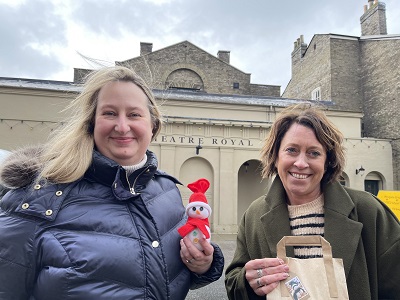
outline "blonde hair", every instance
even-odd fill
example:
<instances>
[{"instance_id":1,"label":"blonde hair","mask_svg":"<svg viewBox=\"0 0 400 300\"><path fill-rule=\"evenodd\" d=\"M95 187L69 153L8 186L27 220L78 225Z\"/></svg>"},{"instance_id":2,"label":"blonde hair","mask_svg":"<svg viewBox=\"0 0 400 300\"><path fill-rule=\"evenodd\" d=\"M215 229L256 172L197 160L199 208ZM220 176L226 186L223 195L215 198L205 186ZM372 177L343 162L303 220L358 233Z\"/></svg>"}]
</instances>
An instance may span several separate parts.
<instances>
[{"instance_id":1,"label":"blonde hair","mask_svg":"<svg viewBox=\"0 0 400 300\"><path fill-rule=\"evenodd\" d=\"M326 151L327 157L325 166L326 170L322 180L324 182L330 182L339 178L345 166L345 152L343 144L343 135L337 128L326 116L322 109L304 103L299 105L290 106L283 110L273 124L269 133L265 140L261 150L262 174L263 178L277 174L277 169L275 165L279 152L282 139L293 123L296 123L307 127L313 130L317 139L322 145Z\"/></svg>"},{"instance_id":2,"label":"blonde hair","mask_svg":"<svg viewBox=\"0 0 400 300\"><path fill-rule=\"evenodd\" d=\"M43 168L39 178L45 178L50 181L60 183L65 183L74 181L82 177L91 164L94 146L94 139L93 135L95 116L98 100L98 95L102 87L110 82L117 81L122 81L131 82L137 85L146 95L148 99L148 106L152 121L153 129L152 141L156 138L161 129L161 115L158 108L153 94L145 81L132 70L122 66L114 66L100 69L89 74L84 83L82 92L75 98L67 108L72 111L72 118L54 134L44 147L42 158L43 164Z\"/></svg>"}]
</instances>

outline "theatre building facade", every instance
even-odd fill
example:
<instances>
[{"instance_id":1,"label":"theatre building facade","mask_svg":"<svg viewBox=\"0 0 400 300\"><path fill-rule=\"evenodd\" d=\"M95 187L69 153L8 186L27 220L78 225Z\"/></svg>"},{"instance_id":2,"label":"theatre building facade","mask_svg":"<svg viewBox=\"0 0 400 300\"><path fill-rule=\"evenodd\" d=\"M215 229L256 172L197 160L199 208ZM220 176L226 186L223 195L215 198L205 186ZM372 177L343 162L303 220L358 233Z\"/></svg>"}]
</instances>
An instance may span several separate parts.
<instances>
[{"instance_id":1,"label":"theatre building facade","mask_svg":"<svg viewBox=\"0 0 400 300\"><path fill-rule=\"evenodd\" d=\"M135 69L152 87L164 118L162 131L150 148L159 157L159 167L179 179L183 184L180 188L185 205L191 192L186 188L187 184L199 178L206 178L212 183L206 194L213 213L209 219L214 233L225 234L236 233L239 220L251 202L267 192L272 179L260 177L260 151L263 141L280 111L290 105L305 101L280 97L280 86L254 84L250 83L251 75L239 70L230 64L228 51L221 51L215 56L186 41L153 52L151 43L140 43L141 53L139 57L115 63ZM23 146L44 142L50 133L68 117L68 112L62 111L80 90L80 83L89 70L75 69L74 82L65 82L15 78L0 78L0 149L10 150ZM362 111L337 109L332 101L310 101L323 105L330 120L338 126L345 136L347 162L342 178L343 184L358 189L365 189L366 183L371 182L379 189L393 190L392 146L389 140L361 137L361 120L363 116Z\"/></svg>"}]
</instances>

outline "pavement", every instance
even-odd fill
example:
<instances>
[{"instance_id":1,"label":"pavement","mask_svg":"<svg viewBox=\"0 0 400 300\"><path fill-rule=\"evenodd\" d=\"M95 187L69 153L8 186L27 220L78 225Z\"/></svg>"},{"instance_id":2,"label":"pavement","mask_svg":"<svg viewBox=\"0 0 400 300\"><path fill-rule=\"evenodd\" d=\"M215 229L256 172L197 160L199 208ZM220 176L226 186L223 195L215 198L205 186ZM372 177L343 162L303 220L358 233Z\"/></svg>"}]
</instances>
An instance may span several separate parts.
<instances>
[{"instance_id":1,"label":"pavement","mask_svg":"<svg viewBox=\"0 0 400 300\"><path fill-rule=\"evenodd\" d=\"M190 290L185 300L211 300L215 299L222 300L228 300L224 283L225 273L226 268L232 260L236 245L236 235L226 235L212 234L211 241L219 245L224 255L225 260L224 273L220 279L202 288L194 290Z\"/></svg>"}]
</instances>

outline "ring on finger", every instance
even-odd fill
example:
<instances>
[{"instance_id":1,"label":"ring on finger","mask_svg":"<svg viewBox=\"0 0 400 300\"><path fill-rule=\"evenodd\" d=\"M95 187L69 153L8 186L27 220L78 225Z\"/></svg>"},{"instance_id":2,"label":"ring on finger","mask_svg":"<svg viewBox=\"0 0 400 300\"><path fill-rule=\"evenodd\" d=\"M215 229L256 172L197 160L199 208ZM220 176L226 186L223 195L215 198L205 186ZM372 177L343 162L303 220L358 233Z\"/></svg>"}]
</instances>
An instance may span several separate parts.
<instances>
[{"instance_id":1,"label":"ring on finger","mask_svg":"<svg viewBox=\"0 0 400 300\"><path fill-rule=\"evenodd\" d=\"M258 269L256 270L257 272L258 278L261 278L263 276L262 269Z\"/></svg>"},{"instance_id":2,"label":"ring on finger","mask_svg":"<svg viewBox=\"0 0 400 300\"><path fill-rule=\"evenodd\" d=\"M258 287L262 287L263 286L260 281L260 278L257 278L256 282L257 282Z\"/></svg>"},{"instance_id":3,"label":"ring on finger","mask_svg":"<svg viewBox=\"0 0 400 300\"><path fill-rule=\"evenodd\" d=\"M186 263L192 263L192 262L194 259L193 258L189 260L186 259Z\"/></svg>"}]
</instances>

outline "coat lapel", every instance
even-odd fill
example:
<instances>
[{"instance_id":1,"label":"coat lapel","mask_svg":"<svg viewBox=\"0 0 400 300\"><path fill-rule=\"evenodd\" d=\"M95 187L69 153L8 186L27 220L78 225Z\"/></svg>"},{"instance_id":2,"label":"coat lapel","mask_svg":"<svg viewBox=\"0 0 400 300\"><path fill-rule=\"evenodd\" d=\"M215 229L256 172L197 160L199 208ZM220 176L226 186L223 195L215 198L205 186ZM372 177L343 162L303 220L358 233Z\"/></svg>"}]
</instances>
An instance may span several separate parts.
<instances>
[{"instance_id":1,"label":"coat lapel","mask_svg":"<svg viewBox=\"0 0 400 300\"><path fill-rule=\"evenodd\" d=\"M261 217L261 221L263 225L263 229L265 237L271 252L271 256L274 257L277 255L276 250L276 246L283 236L287 235L291 235L287 205L285 200L286 198L286 194L281 181L276 178L273 182L269 191L265 198L266 204L266 213ZM287 256L294 256L294 252L288 249Z\"/></svg>"},{"instance_id":2,"label":"coat lapel","mask_svg":"<svg viewBox=\"0 0 400 300\"><path fill-rule=\"evenodd\" d=\"M335 258L342 258L343 260L346 277L348 274L359 244L359 240L361 239L362 223L353 220L349 217L354 208L354 204L345 190L338 182L332 184L328 184L324 190L325 208L325 239L331 244L333 256Z\"/></svg>"}]
</instances>

